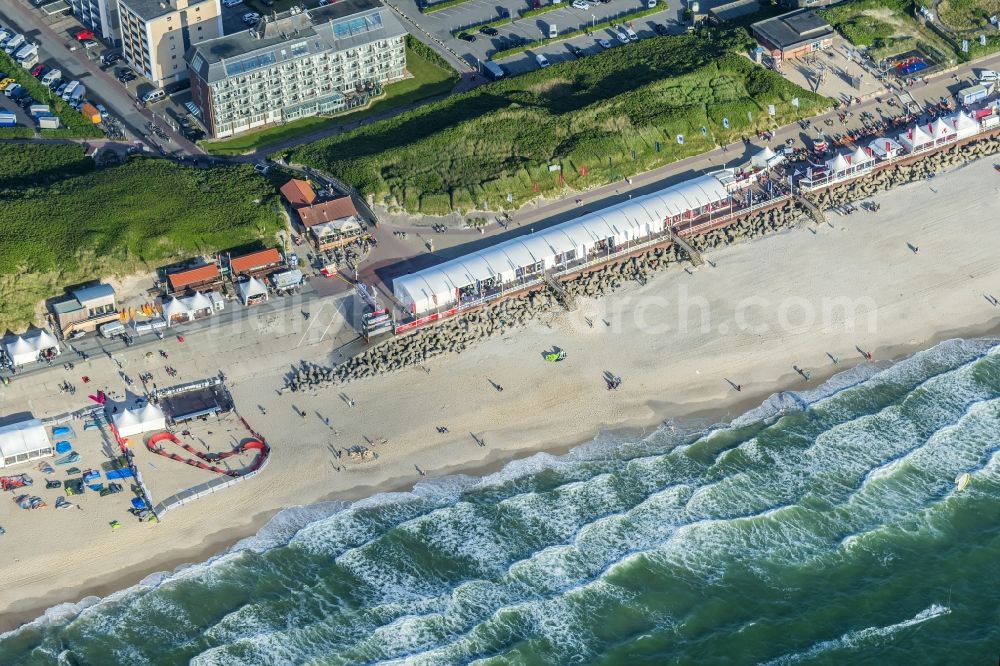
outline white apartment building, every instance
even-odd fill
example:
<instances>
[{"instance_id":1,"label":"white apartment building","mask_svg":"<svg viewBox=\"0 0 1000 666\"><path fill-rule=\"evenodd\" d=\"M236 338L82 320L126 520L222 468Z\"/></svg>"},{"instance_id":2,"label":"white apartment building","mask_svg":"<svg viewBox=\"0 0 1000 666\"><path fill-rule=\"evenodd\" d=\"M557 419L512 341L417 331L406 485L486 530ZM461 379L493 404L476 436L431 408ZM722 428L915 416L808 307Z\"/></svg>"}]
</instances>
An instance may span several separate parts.
<instances>
[{"instance_id":1,"label":"white apartment building","mask_svg":"<svg viewBox=\"0 0 1000 666\"><path fill-rule=\"evenodd\" d=\"M342 0L336 3L308 10L295 9L263 19L252 29L194 45L186 54L193 99L210 134L216 137L230 136L256 127L339 110L347 107L373 86L405 77L405 28L379 0Z\"/></svg>"},{"instance_id":2,"label":"white apartment building","mask_svg":"<svg viewBox=\"0 0 1000 666\"><path fill-rule=\"evenodd\" d=\"M223 32L220 0L118 0L123 57L133 70L161 87L182 81L188 76L184 55L192 46L221 36Z\"/></svg>"}]
</instances>

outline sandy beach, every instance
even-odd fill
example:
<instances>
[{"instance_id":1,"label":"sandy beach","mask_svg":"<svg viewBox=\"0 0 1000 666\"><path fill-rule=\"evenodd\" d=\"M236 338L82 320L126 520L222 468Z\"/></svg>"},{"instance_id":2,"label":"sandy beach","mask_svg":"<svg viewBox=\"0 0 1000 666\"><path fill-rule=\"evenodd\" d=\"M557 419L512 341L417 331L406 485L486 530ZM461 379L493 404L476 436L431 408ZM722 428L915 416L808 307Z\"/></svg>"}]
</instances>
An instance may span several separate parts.
<instances>
[{"instance_id":1,"label":"sandy beach","mask_svg":"<svg viewBox=\"0 0 1000 666\"><path fill-rule=\"evenodd\" d=\"M879 213L828 214L829 226L797 229L706 255L715 266L668 271L642 286L632 284L602 300L581 300L574 312L553 311L529 327L481 343L462 355L437 358L423 367L311 394L278 394L284 372L300 359L329 364L332 341L329 336L303 339L292 330L275 341L262 329L220 349L209 332L170 344L170 361L186 380L225 371L239 410L272 443L270 465L256 478L168 513L161 524L127 522L112 532L99 497L81 498L81 511L21 511L12 501L0 504L5 558L0 563L0 630L11 629L53 606L130 587L151 573L206 559L254 532L280 509L330 499L353 499L382 491L407 489L422 479L417 467L430 477L461 472L477 474L540 450L559 452L611 428L653 429L666 419L698 418L708 425L739 415L776 391L814 388L831 375L865 361L867 351L881 364L950 337L972 337L991 332L1000 322L1000 311L984 295L1000 295L998 194L1000 178L986 159L926 182L911 184L877 197ZM86 390L71 398L58 394L59 372L50 372L0 393L0 411L7 414L28 409L40 417L86 406ZM100 357L79 368L99 385L119 382L111 360ZM332 452L367 442L377 441L375 462L355 462ZM546 363L541 354L556 345L569 354L562 363ZM606 390L604 372L623 378L618 391ZM125 365L142 369L142 350ZM170 461L154 463L166 475Z\"/></svg>"}]
</instances>

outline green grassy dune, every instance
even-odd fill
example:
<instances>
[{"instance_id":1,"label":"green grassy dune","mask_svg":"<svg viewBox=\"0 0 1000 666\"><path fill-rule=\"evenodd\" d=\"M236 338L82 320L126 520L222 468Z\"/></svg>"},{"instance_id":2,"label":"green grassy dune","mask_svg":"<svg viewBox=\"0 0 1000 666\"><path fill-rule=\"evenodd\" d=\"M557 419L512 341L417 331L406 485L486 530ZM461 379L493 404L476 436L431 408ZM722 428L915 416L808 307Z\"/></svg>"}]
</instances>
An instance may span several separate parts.
<instances>
[{"instance_id":1,"label":"green grassy dune","mask_svg":"<svg viewBox=\"0 0 1000 666\"><path fill-rule=\"evenodd\" d=\"M0 283L0 329L22 327L32 319L35 306L40 300L60 294L66 286L107 275L147 270L172 261L257 240L271 239L281 224L274 187L248 165L201 170L180 166L162 159L134 158L120 166L96 170L78 145L24 145L0 144Z\"/></svg>"},{"instance_id":2,"label":"green grassy dune","mask_svg":"<svg viewBox=\"0 0 1000 666\"><path fill-rule=\"evenodd\" d=\"M342 135L300 147L287 155L292 161L324 169L378 199L412 212L439 214L487 205L492 209L516 207L539 193L553 193L564 186L549 165L559 164L567 187L578 189L615 180L709 150L716 142L729 141L758 129L812 115L831 101L806 91L753 64L743 56L751 42L742 28L652 39L487 85ZM769 104L775 105L776 117L768 117ZM796 96L800 102L798 109L790 103Z\"/></svg>"}]
</instances>

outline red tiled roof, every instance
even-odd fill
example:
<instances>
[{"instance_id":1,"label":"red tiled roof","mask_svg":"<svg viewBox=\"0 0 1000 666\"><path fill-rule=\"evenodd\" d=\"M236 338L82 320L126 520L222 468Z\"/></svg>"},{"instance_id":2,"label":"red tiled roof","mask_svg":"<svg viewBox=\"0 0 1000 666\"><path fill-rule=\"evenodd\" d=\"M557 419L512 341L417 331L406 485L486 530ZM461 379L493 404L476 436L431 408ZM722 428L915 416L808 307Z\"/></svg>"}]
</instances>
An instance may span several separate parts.
<instances>
[{"instance_id":1,"label":"red tiled roof","mask_svg":"<svg viewBox=\"0 0 1000 666\"><path fill-rule=\"evenodd\" d=\"M296 179L291 179L279 189L281 193L293 208L299 208L312 205L316 200L317 197L313 189L307 181Z\"/></svg>"},{"instance_id":2,"label":"red tiled roof","mask_svg":"<svg viewBox=\"0 0 1000 666\"><path fill-rule=\"evenodd\" d=\"M350 196L346 195L335 199L299 209L298 212L304 226L309 227L328 222L353 216L358 218L358 213Z\"/></svg>"},{"instance_id":3,"label":"red tiled roof","mask_svg":"<svg viewBox=\"0 0 1000 666\"><path fill-rule=\"evenodd\" d=\"M214 280L219 277L219 272L217 266L213 263L172 273L167 276L175 292L193 284L199 284Z\"/></svg>"},{"instance_id":4,"label":"red tiled roof","mask_svg":"<svg viewBox=\"0 0 1000 666\"><path fill-rule=\"evenodd\" d=\"M281 263L281 257L277 249L271 248L236 257L231 259L230 263L233 274L237 274L272 265Z\"/></svg>"}]
</instances>

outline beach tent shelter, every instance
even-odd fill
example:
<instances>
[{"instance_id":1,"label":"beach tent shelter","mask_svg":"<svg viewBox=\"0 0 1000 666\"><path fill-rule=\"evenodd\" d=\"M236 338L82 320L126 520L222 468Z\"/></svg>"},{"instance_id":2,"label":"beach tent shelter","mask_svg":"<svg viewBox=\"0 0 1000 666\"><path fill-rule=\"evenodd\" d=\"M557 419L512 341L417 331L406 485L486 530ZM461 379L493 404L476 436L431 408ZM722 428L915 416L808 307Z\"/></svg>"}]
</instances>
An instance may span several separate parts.
<instances>
[{"instance_id":1,"label":"beach tent shelter","mask_svg":"<svg viewBox=\"0 0 1000 666\"><path fill-rule=\"evenodd\" d=\"M863 171L871 168L874 166L875 158L871 152L859 146L855 150L851 157L851 161L852 165L856 171Z\"/></svg>"},{"instance_id":2,"label":"beach tent shelter","mask_svg":"<svg viewBox=\"0 0 1000 666\"><path fill-rule=\"evenodd\" d=\"M52 455L53 451L52 445L40 420L36 419L31 419L0 427L0 468L25 462Z\"/></svg>"},{"instance_id":3,"label":"beach tent shelter","mask_svg":"<svg viewBox=\"0 0 1000 666\"><path fill-rule=\"evenodd\" d=\"M929 132L937 144L950 141L956 139L956 129L946 120L939 117L931 124Z\"/></svg>"},{"instance_id":4,"label":"beach tent shelter","mask_svg":"<svg viewBox=\"0 0 1000 666\"><path fill-rule=\"evenodd\" d=\"M192 313L186 305L179 298L172 298L164 304L163 311L164 318L169 325L186 322L191 318Z\"/></svg>"},{"instance_id":5,"label":"beach tent shelter","mask_svg":"<svg viewBox=\"0 0 1000 666\"><path fill-rule=\"evenodd\" d=\"M268 292L266 286L258 279L252 277L247 280L238 282L236 286L240 299L244 305L250 305L266 301L268 297Z\"/></svg>"},{"instance_id":6,"label":"beach tent shelter","mask_svg":"<svg viewBox=\"0 0 1000 666\"><path fill-rule=\"evenodd\" d=\"M38 349L31 343L20 336L4 341L4 345L7 356L14 365L22 365L36 361L38 358Z\"/></svg>"},{"instance_id":7,"label":"beach tent shelter","mask_svg":"<svg viewBox=\"0 0 1000 666\"><path fill-rule=\"evenodd\" d=\"M979 123L972 118L963 111L951 117L951 121L955 129L956 134L959 139L965 138L977 133L979 130Z\"/></svg>"},{"instance_id":8,"label":"beach tent shelter","mask_svg":"<svg viewBox=\"0 0 1000 666\"><path fill-rule=\"evenodd\" d=\"M209 315L215 310L215 305L210 297L204 293L200 292L196 292L193 296L183 299L185 305L193 316L204 316Z\"/></svg>"},{"instance_id":9,"label":"beach tent shelter","mask_svg":"<svg viewBox=\"0 0 1000 666\"><path fill-rule=\"evenodd\" d=\"M769 146L765 146L763 150L751 157L750 162L751 166L766 169L781 163L784 158L773 151Z\"/></svg>"},{"instance_id":10,"label":"beach tent shelter","mask_svg":"<svg viewBox=\"0 0 1000 666\"><path fill-rule=\"evenodd\" d=\"M122 410L113 417L116 428L121 437L128 437L145 432L165 430L166 426L166 418L163 410L152 404L148 404L141 408Z\"/></svg>"},{"instance_id":11,"label":"beach tent shelter","mask_svg":"<svg viewBox=\"0 0 1000 666\"><path fill-rule=\"evenodd\" d=\"M841 177L851 170L851 166L847 160L843 155L838 153L835 157L827 161L827 166L833 178Z\"/></svg>"},{"instance_id":12,"label":"beach tent shelter","mask_svg":"<svg viewBox=\"0 0 1000 666\"><path fill-rule=\"evenodd\" d=\"M918 125L909 129L904 133L899 135L900 142L907 150L911 152L925 148L933 145L934 141L932 137Z\"/></svg>"}]
</instances>

